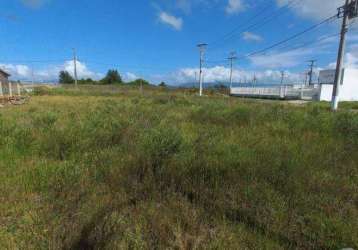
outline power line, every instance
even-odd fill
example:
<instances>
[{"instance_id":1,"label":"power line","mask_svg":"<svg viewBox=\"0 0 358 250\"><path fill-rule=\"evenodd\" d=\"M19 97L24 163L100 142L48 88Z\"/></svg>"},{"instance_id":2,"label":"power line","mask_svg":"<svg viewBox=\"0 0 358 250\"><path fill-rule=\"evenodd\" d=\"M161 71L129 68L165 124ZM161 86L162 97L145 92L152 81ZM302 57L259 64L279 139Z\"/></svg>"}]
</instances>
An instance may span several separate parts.
<instances>
[{"instance_id":1,"label":"power line","mask_svg":"<svg viewBox=\"0 0 358 250\"><path fill-rule=\"evenodd\" d=\"M170 67L161 67L145 66L131 65L111 63L101 62L89 60L85 60L83 61L87 64L92 64L104 66L108 67L121 68L127 68L143 70L153 70L157 69L162 70L171 70L174 68Z\"/></svg>"},{"instance_id":2,"label":"power line","mask_svg":"<svg viewBox=\"0 0 358 250\"><path fill-rule=\"evenodd\" d=\"M246 55L239 58L239 59L248 58L256 55L261 54L272 49L288 42L313 30L328 22L337 18L337 14L333 16L329 17L318 23L298 33L278 42L263 49L261 49L257 51L252 52Z\"/></svg>"},{"instance_id":3,"label":"power line","mask_svg":"<svg viewBox=\"0 0 358 250\"><path fill-rule=\"evenodd\" d=\"M219 40L224 39L228 36L232 35L234 33L239 29L241 28L241 25L236 26L233 30L232 30L226 34L225 34L219 39L218 39L211 43L212 44L216 44ZM266 4L265 8L264 8L251 18L251 20L247 23L250 23L269 9L272 5L271 3L267 5Z\"/></svg>"},{"instance_id":4,"label":"power line","mask_svg":"<svg viewBox=\"0 0 358 250\"><path fill-rule=\"evenodd\" d=\"M50 60L40 60L36 59L32 60L1 60L0 58L0 62L3 63L46 63L59 62L70 61L73 59L65 58L67 59Z\"/></svg>"},{"instance_id":5,"label":"power line","mask_svg":"<svg viewBox=\"0 0 358 250\"><path fill-rule=\"evenodd\" d=\"M272 6L272 4L271 4L266 7L262 11L258 13L254 16L251 19L248 23L250 25L248 25L241 29L242 25L238 26L235 28L230 32L218 39L211 43L210 50L213 50L219 46L214 46L222 42L224 42L231 39L236 36L244 33L245 32L251 31L257 28L263 27L265 25L276 18L286 13L284 10L294 4L298 3L297 0L291 0L290 2L276 10L268 16L267 16L252 24L253 20L255 19L264 13L268 8ZM235 34L239 29L239 33Z\"/></svg>"},{"instance_id":6,"label":"power line","mask_svg":"<svg viewBox=\"0 0 358 250\"><path fill-rule=\"evenodd\" d=\"M288 45L280 48L282 50L284 50L285 51L281 53L283 53L299 49L304 48L317 43L327 40L331 38L336 37L340 35L340 33L337 33L323 37L320 38L313 41L306 42L302 44L293 46L292 45Z\"/></svg>"}]
</instances>

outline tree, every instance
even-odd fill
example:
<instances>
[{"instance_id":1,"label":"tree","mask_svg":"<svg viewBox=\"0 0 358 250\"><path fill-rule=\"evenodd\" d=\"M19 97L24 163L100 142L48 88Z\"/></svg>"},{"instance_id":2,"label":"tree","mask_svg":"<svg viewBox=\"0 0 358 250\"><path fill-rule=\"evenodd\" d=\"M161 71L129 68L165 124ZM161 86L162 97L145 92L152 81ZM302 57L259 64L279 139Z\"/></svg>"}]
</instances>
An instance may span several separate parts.
<instances>
[{"instance_id":1,"label":"tree","mask_svg":"<svg viewBox=\"0 0 358 250\"><path fill-rule=\"evenodd\" d=\"M68 71L60 71L59 76L59 83L62 84L73 84L75 82L74 78L70 75Z\"/></svg>"},{"instance_id":2,"label":"tree","mask_svg":"<svg viewBox=\"0 0 358 250\"><path fill-rule=\"evenodd\" d=\"M165 82L161 82L159 85L159 87L163 87L163 88L167 87L166 83Z\"/></svg>"},{"instance_id":3,"label":"tree","mask_svg":"<svg viewBox=\"0 0 358 250\"><path fill-rule=\"evenodd\" d=\"M107 73L107 74L101 81L102 84L113 84L117 83L119 84L123 83L122 79L120 75L117 70L109 70Z\"/></svg>"},{"instance_id":4,"label":"tree","mask_svg":"<svg viewBox=\"0 0 358 250\"><path fill-rule=\"evenodd\" d=\"M96 84L96 80L95 82L94 80L90 78L84 79L85 78L79 80L79 84Z\"/></svg>"},{"instance_id":5,"label":"tree","mask_svg":"<svg viewBox=\"0 0 358 250\"><path fill-rule=\"evenodd\" d=\"M143 79L138 79L136 80L135 80L131 82L127 83L130 85L141 86L147 85L149 85L151 84L147 81Z\"/></svg>"}]
</instances>

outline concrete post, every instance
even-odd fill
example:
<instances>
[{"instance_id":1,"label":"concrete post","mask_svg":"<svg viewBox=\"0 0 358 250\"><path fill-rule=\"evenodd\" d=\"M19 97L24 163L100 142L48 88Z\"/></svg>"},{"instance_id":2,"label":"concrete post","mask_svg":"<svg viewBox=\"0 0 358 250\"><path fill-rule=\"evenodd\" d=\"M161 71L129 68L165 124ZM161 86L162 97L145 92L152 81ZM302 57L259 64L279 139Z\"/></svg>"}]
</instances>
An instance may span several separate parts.
<instances>
[{"instance_id":1,"label":"concrete post","mask_svg":"<svg viewBox=\"0 0 358 250\"><path fill-rule=\"evenodd\" d=\"M17 92L18 96L21 96L21 90L20 85L21 84L17 83Z\"/></svg>"},{"instance_id":2,"label":"concrete post","mask_svg":"<svg viewBox=\"0 0 358 250\"><path fill-rule=\"evenodd\" d=\"M13 96L12 91L12 85L11 81L8 82L9 92L9 97L12 97Z\"/></svg>"},{"instance_id":3,"label":"concrete post","mask_svg":"<svg viewBox=\"0 0 358 250\"><path fill-rule=\"evenodd\" d=\"M0 80L0 96L2 99L3 96L3 92L2 83Z\"/></svg>"}]
</instances>

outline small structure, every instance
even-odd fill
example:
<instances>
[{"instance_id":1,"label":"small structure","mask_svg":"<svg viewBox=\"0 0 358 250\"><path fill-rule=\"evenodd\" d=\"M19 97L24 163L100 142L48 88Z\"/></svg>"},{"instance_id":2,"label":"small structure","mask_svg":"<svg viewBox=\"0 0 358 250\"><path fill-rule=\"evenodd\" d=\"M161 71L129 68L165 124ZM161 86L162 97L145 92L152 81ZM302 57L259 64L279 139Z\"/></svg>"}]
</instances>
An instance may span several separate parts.
<instances>
[{"instance_id":1,"label":"small structure","mask_svg":"<svg viewBox=\"0 0 358 250\"><path fill-rule=\"evenodd\" d=\"M8 73L1 69L0 70L0 80L3 84L7 84L9 81L9 79L8 79L11 75Z\"/></svg>"},{"instance_id":2,"label":"small structure","mask_svg":"<svg viewBox=\"0 0 358 250\"><path fill-rule=\"evenodd\" d=\"M335 70L322 70L319 74L319 84L307 86L305 85L285 85L267 86L263 85L259 86L241 87L232 87L229 93L233 96L257 98L280 99L308 100L317 101L331 101L332 99L335 74ZM358 101L358 69L344 69L340 83L340 88L339 95L340 101Z\"/></svg>"},{"instance_id":3,"label":"small structure","mask_svg":"<svg viewBox=\"0 0 358 250\"><path fill-rule=\"evenodd\" d=\"M339 97L340 101L358 101L358 69L347 69L349 68L343 70L342 78L341 78L340 82ZM335 70L324 70L320 72L319 83L320 87L319 100L322 101L331 101L332 99L333 90L335 75Z\"/></svg>"},{"instance_id":4,"label":"small structure","mask_svg":"<svg viewBox=\"0 0 358 250\"><path fill-rule=\"evenodd\" d=\"M10 96L10 93L8 92L12 92L12 86L9 80L10 74L1 69L0 70L0 98L4 98L5 95ZM11 94L12 96L12 93Z\"/></svg>"},{"instance_id":5,"label":"small structure","mask_svg":"<svg viewBox=\"0 0 358 250\"><path fill-rule=\"evenodd\" d=\"M9 80L10 74L1 69L0 70L0 102L5 103L15 103L22 99L21 92L22 87L20 83L13 83Z\"/></svg>"},{"instance_id":6,"label":"small structure","mask_svg":"<svg viewBox=\"0 0 358 250\"><path fill-rule=\"evenodd\" d=\"M319 93L318 88L313 86L291 85L277 85L275 86L262 86L258 87L254 86L248 87L235 87L231 88L230 92L232 96L244 97L257 98L278 99L289 100L314 100L318 98Z\"/></svg>"}]
</instances>

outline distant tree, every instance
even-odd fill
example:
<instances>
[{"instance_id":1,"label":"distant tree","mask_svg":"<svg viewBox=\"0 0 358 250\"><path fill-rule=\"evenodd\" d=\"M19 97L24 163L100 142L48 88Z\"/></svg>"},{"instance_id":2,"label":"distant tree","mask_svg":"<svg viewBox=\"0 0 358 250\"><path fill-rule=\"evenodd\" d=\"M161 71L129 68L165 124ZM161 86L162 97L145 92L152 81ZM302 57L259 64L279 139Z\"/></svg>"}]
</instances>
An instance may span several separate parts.
<instances>
[{"instance_id":1,"label":"distant tree","mask_svg":"<svg viewBox=\"0 0 358 250\"><path fill-rule=\"evenodd\" d=\"M147 81L143 79L139 79L135 80L131 82L127 83L130 85L141 86L149 85L151 84Z\"/></svg>"},{"instance_id":2,"label":"distant tree","mask_svg":"<svg viewBox=\"0 0 358 250\"><path fill-rule=\"evenodd\" d=\"M221 90L228 89L228 86L224 84L217 84L212 87L217 90Z\"/></svg>"},{"instance_id":3,"label":"distant tree","mask_svg":"<svg viewBox=\"0 0 358 250\"><path fill-rule=\"evenodd\" d=\"M163 88L167 87L166 83L165 82L161 82L159 85L159 87L163 87Z\"/></svg>"},{"instance_id":4,"label":"distant tree","mask_svg":"<svg viewBox=\"0 0 358 250\"><path fill-rule=\"evenodd\" d=\"M85 81L88 83L95 83L95 81L91 78L87 78Z\"/></svg>"},{"instance_id":5,"label":"distant tree","mask_svg":"<svg viewBox=\"0 0 358 250\"><path fill-rule=\"evenodd\" d=\"M122 79L120 75L117 70L109 70L107 73L107 74L101 81L102 84L113 84L117 83L119 84L123 83Z\"/></svg>"},{"instance_id":6,"label":"distant tree","mask_svg":"<svg viewBox=\"0 0 358 250\"><path fill-rule=\"evenodd\" d=\"M94 84L97 82L95 81L94 80L90 78L84 79L85 78L79 80L79 84Z\"/></svg>"},{"instance_id":7,"label":"distant tree","mask_svg":"<svg viewBox=\"0 0 358 250\"><path fill-rule=\"evenodd\" d=\"M62 84L73 84L75 81L73 77L72 77L68 71L60 71L59 76L59 83Z\"/></svg>"}]
</instances>

